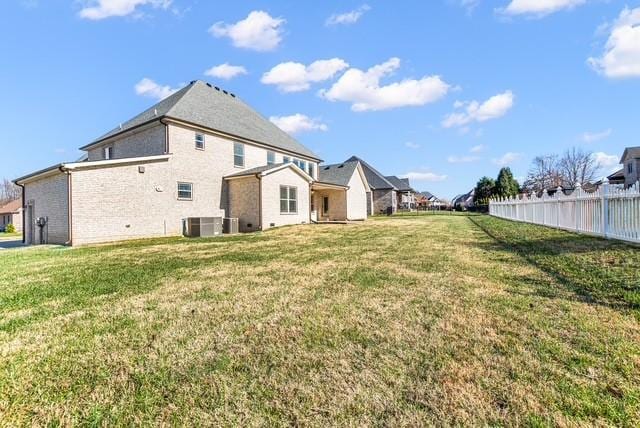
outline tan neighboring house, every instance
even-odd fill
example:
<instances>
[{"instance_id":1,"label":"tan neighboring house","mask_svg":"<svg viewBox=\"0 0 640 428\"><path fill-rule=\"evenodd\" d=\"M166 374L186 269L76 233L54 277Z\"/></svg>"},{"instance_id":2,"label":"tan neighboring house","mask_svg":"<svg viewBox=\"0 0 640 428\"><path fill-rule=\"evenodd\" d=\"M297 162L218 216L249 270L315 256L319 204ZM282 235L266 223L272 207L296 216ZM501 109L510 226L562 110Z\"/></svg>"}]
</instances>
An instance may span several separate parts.
<instances>
[{"instance_id":1,"label":"tan neighboring house","mask_svg":"<svg viewBox=\"0 0 640 428\"><path fill-rule=\"evenodd\" d=\"M194 81L187 86L82 148L87 153L87 161L61 163L14 180L23 188L25 215L24 239L27 244L50 243L76 245L146 237L179 235L183 232L188 217L237 217L242 231L261 230L276 226L311 222L311 193L325 190L321 182L315 189L320 159L316 155L255 111L233 94L201 81Z\"/></svg>"},{"instance_id":2,"label":"tan neighboring house","mask_svg":"<svg viewBox=\"0 0 640 428\"><path fill-rule=\"evenodd\" d=\"M0 231L5 231L7 225L11 224L15 227L16 231L22 231L22 225L23 221L22 216L23 209L21 200L19 199L10 202L0 207Z\"/></svg>"},{"instance_id":3,"label":"tan neighboring house","mask_svg":"<svg viewBox=\"0 0 640 428\"><path fill-rule=\"evenodd\" d=\"M386 180L393 184L396 189L397 205L398 209L408 210L412 210L416 208L416 192L411 186L408 178L400 178L396 176L385 176Z\"/></svg>"},{"instance_id":4,"label":"tan neighboring house","mask_svg":"<svg viewBox=\"0 0 640 428\"><path fill-rule=\"evenodd\" d=\"M312 220L317 222L328 221L348 221L367 220L367 201L369 190L369 185L360 161L348 161L339 164L327 165L321 165L318 172L318 180L313 184L312 199Z\"/></svg>"}]
</instances>

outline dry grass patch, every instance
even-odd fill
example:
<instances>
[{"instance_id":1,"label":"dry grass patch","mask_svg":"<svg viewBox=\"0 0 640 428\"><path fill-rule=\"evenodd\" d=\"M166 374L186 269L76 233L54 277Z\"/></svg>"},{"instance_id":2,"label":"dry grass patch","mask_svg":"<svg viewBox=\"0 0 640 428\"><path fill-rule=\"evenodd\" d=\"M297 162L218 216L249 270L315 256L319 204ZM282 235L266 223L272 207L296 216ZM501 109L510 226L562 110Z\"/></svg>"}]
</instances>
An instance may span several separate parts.
<instances>
[{"instance_id":1,"label":"dry grass patch","mask_svg":"<svg viewBox=\"0 0 640 428\"><path fill-rule=\"evenodd\" d=\"M554 253L554 271L533 253L509 247L512 235L527 236L521 225L477 217L429 215L423 217L381 218L359 225L302 226L218 239L158 239L69 250L39 250L0 256L0 425L88 424L93 425L170 424L205 425L449 425L462 424L545 425L615 424L632 425L639 416L640 331L632 301L585 300L575 286L597 285L602 278L565 277L564 263L592 261L593 254L583 248L589 241L572 242L572 249ZM606 277L625 278L625 263L617 257L637 257L626 247L595 240L617 273ZM607 296L629 296L627 288L623 294L610 289Z\"/></svg>"}]
</instances>

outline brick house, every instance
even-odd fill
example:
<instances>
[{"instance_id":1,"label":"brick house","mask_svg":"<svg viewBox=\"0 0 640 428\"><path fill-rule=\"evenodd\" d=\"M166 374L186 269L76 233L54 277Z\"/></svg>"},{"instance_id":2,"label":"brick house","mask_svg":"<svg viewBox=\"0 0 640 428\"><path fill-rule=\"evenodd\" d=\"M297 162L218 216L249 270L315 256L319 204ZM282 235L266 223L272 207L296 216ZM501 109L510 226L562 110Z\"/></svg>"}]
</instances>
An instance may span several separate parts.
<instances>
[{"instance_id":1,"label":"brick house","mask_svg":"<svg viewBox=\"0 0 640 428\"><path fill-rule=\"evenodd\" d=\"M25 215L24 241L29 244L50 243L76 245L146 237L180 235L183 231L185 219L191 217L237 217L241 231L263 230L276 226L311 222L312 192L325 190L326 185L316 180L321 159L311 151L259 114L233 94L201 81L194 81L175 93L82 148L86 153L86 161L59 164L16 179L15 183L23 187ZM363 188L359 196L355 190L349 193L349 197L367 197Z\"/></svg>"},{"instance_id":2,"label":"brick house","mask_svg":"<svg viewBox=\"0 0 640 428\"><path fill-rule=\"evenodd\" d=\"M21 200L18 199L7 203L0 207L0 231L4 231L6 229L7 225L11 224L15 227L16 231L22 231L22 205Z\"/></svg>"},{"instance_id":3,"label":"brick house","mask_svg":"<svg viewBox=\"0 0 640 428\"><path fill-rule=\"evenodd\" d=\"M392 214L396 212L398 207L398 197L397 195L398 189L391 183L379 172L373 167L357 156L353 156L345 162L352 162L356 161L360 163L362 167L369 186L369 192L367 198L367 211L368 215L379 214Z\"/></svg>"}]
</instances>

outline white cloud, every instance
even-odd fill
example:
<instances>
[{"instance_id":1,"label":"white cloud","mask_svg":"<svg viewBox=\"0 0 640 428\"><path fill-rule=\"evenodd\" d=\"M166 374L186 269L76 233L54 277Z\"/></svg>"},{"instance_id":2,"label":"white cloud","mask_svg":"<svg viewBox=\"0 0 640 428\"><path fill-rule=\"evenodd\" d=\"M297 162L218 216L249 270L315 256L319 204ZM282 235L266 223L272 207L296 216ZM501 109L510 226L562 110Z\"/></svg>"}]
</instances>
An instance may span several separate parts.
<instances>
[{"instance_id":1,"label":"white cloud","mask_svg":"<svg viewBox=\"0 0 640 428\"><path fill-rule=\"evenodd\" d=\"M289 62L281 63L275 66L269 71L263 74L261 81L262 83L276 85L278 89L284 92L297 92L309 89L311 83L318 82L333 78L339 72L347 68L350 64L339 58L333 58L331 59L315 61L308 66L295 62Z\"/></svg>"},{"instance_id":2,"label":"white cloud","mask_svg":"<svg viewBox=\"0 0 640 428\"><path fill-rule=\"evenodd\" d=\"M499 158L491 160L495 164L499 166L507 166L512 163L520 159L522 156L520 153L508 152Z\"/></svg>"},{"instance_id":3,"label":"white cloud","mask_svg":"<svg viewBox=\"0 0 640 428\"><path fill-rule=\"evenodd\" d=\"M463 126L475 122L483 122L504 116L513 106L515 97L511 90L503 93L493 96L481 104L477 101L463 102L458 101L454 104L454 108L460 108L464 107L466 111L452 113L446 116L441 125L446 128L450 128L456 126Z\"/></svg>"},{"instance_id":4,"label":"white cloud","mask_svg":"<svg viewBox=\"0 0 640 428\"><path fill-rule=\"evenodd\" d=\"M240 75L244 75L248 74L246 68L242 66L237 66L224 63L210 68L203 73L208 76L224 79L228 80Z\"/></svg>"},{"instance_id":5,"label":"white cloud","mask_svg":"<svg viewBox=\"0 0 640 428\"><path fill-rule=\"evenodd\" d=\"M504 8L497 10L501 13L508 15L531 15L541 17L563 10L567 10L572 9L585 3L587 0L511 0L509 4Z\"/></svg>"},{"instance_id":6,"label":"white cloud","mask_svg":"<svg viewBox=\"0 0 640 428\"><path fill-rule=\"evenodd\" d=\"M582 134L581 139L583 142L588 143L592 143L608 138L612 133L613 132L611 128L610 128L600 132L586 132Z\"/></svg>"},{"instance_id":7,"label":"white cloud","mask_svg":"<svg viewBox=\"0 0 640 428\"><path fill-rule=\"evenodd\" d=\"M288 116L280 116L282 117L274 116L270 117L269 120L284 131L290 134L295 134L312 131L327 131L328 129L327 125L321 122L317 119L312 119L305 115L299 113Z\"/></svg>"},{"instance_id":8,"label":"white cloud","mask_svg":"<svg viewBox=\"0 0 640 428\"><path fill-rule=\"evenodd\" d=\"M264 11L251 11L245 20L241 20L234 24L226 24L223 22L216 22L208 31L216 37L226 37L230 38L234 46L259 51L270 51L276 49L282 40L283 24L287 21L281 18L274 18Z\"/></svg>"},{"instance_id":9,"label":"white cloud","mask_svg":"<svg viewBox=\"0 0 640 428\"><path fill-rule=\"evenodd\" d=\"M602 56L597 58L591 57L587 61L596 71L610 78L623 78L640 77L640 7L633 9L625 8L611 28L611 32L605 46Z\"/></svg>"},{"instance_id":10,"label":"white cloud","mask_svg":"<svg viewBox=\"0 0 640 428\"><path fill-rule=\"evenodd\" d=\"M85 2L85 6L79 11L79 17L92 20L99 20L116 16L125 16L135 13L138 6L150 5L155 8L160 8L167 9L171 4L173 0L93 0Z\"/></svg>"},{"instance_id":11,"label":"white cloud","mask_svg":"<svg viewBox=\"0 0 640 428\"><path fill-rule=\"evenodd\" d=\"M467 13L470 14L474 11L475 8L479 5L480 1L481 0L460 0L460 6L466 9Z\"/></svg>"},{"instance_id":12,"label":"white cloud","mask_svg":"<svg viewBox=\"0 0 640 428\"><path fill-rule=\"evenodd\" d=\"M471 146L470 152L473 153L479 153L485 150L486 148L487 147L483 144L479 144L472 147Z\"/></svg>"},{"instance_id":13,"label":"white cloud","mask_svg":"<svg viewBox=\"0 0 640 428\"><path fill-rule=\"evenodd\" d=\"M456 156L452 155L447 158L448 163L468 163L475 162L481 159L477 156Z\"/></svg>"},{"instance_id":14,"label":"white cloud","mask_svg":"<svg viewBox=\"0 0 640 428\"><path fill-rule=\"evenodd\" d=\"M405 145L407 148L414 149L419 149L421 147L420 144L418 144L414 142L408 141L410 142L406 142Z\"/></svg>"},{"instance_id":15,"label":"white cloud","mask_svg":"<svg viewBox=\"0 0 640 428\"><path fill-rule=\"evenodd\" d=\"M411 180L418 181L425 181L434 182L443 181L447 179L447 175L440 175L435 173L429 172L409 172L399 177L401 178L407 178Z\"/></svg>"},{"instance_id":16,"label":"white cloud","mask_svg":"<svg viewBox=\"0 0 640 428\"><path fill-rule=\"evenodd\" d=\"M169 96L177 91L179 89L174 89L167 85L160 85L154 81L148 78L144 78L135 85L135 92L139 95L157 99L157 100L161 100Z\"/></svg>"},{"instance_id":17,"label":"white cloud","mask_svg":"<svg viewBox=\"0 0 640 428\"><path fill-rule=\"evenodd\" d=\"M603 152L597 152L593 154L593 155L596 162L601 168L613 171L619 169L619 165L620 157L615 155L610 155Z\"/></svg>"},{"instance_id":18,"label":"white cloud","mask_svg":"<svg viewBox=\"0 0 640 428\"><path fill-rule=\"evenodd\" d=\"M347 70L330 89L320 91L320 96L330 101L342 101L352 103L351 109L358 112L372 110L383 110L409 106L420 106L434 102L445 96L450 89L450 85L446 83L438 76L426 76L418 80L412 79L407 79L384 86L380 86L380 79L392 73L400 67L400 58L392 58L381 64L373 66L366 71L354 68Z\"/></svg>"},{"instance_id":19,"label":"white cloud","mask_svg":"<svg viewBox=\"0 0 640 428\"><path fill-rule=\"evenodd\" d=\"M336 14L332 15L326 20L325 25L329 26L341 24L346 25L354 24L361 18L363 14L371 9L366 3L358 8L349 12L344 13L340 14Z\"/></svg>"}]
</instances>

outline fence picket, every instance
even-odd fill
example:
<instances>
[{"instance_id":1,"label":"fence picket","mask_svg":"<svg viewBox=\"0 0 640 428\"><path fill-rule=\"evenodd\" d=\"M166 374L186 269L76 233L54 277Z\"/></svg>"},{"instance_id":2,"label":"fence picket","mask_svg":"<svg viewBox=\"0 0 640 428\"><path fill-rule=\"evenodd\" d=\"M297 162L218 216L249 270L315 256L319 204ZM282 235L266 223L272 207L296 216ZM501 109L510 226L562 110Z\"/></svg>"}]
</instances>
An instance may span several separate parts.
<instances>
[{"instance_id":1,"label":"fence picket","mask_svg":"<svg viewBox=\"0 0 640 428\"><path fill-rule=\"evenodd\" d=\"M489 208L490 215L511 220L543 225L572 231L633 242L640 243L640 181L626 189L620 186L610 185L606 179L603 184L596 191L591 193L586 191L578 184L570 195L565 195L561 188L556 189L555 194L551 195L544 189L541 196L535 194L529 195L524 195L520 198L502 198L490 201Z\"/></svg>"}]
</instances>

